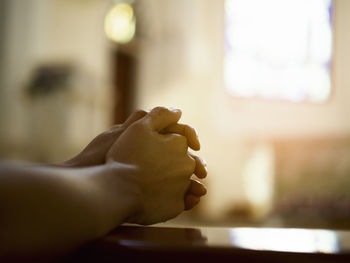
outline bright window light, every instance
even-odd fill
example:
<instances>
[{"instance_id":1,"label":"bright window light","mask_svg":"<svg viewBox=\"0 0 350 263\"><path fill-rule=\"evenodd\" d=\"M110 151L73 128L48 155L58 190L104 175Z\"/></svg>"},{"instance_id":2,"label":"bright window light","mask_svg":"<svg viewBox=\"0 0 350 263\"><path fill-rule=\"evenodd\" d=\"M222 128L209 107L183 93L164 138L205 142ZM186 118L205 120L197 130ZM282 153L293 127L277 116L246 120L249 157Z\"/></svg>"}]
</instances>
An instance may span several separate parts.
<instances>
[{"instance_id":1,"label":"bright window light","mask_svg":"<svg viewBox=\"0 0 350 263\"><path fill-rule=\"evenodd\" d=\"M330 69L332 54L332 0L325 0L225 0L225 44L224 77L225 89L233 96L250 98L255 97L271 99L280 99L297 102L305 101L318 102L325 102L329 97L331 89Z\"/></svg>"},{"instance_id":2,"label":"bright window light","mask_svg":"<svg viewBox=\"0 0 350 263\"><path fill-rule=\"evenodd\" d=\"M285 229L279 228L261 228L257 229L253 228L232 228L230 231L230 235L231 243L235 246L248 249L278 251L293 252L316 253L335 253L339 252L339 241L337 233L333 231L323 230L314 230L286 228Z\"/></svg>"}]
</instances>

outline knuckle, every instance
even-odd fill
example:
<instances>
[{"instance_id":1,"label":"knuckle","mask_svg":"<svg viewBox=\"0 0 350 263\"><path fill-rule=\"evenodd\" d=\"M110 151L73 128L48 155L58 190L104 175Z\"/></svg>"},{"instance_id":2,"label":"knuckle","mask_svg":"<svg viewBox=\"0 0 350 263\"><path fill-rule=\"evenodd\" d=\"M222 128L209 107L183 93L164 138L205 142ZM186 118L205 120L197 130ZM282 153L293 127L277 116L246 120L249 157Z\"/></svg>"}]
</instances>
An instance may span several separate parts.
<instances>
[{"instance_id":1,"label":"knuckle","mask_svg":"<svg viewBox=\"0 0 350 263\"><path fill-rule=\"evenodd\" d=\"M168 110L166 107L160 106L158 106L154 108L150 111L153 113L160 113L165 111L169 111Z\"/></svg>"},{"instance_id":2,"label":"knuckle","mask_svg":"<svg viewBox=\"0 0 350 263\"><path fill-rule=\"evenodd\" d=\"M196 131L195 128L190 125L186 124L184 126L184 130L185 128L187 132L190 133L195 133L196 135Z\"/></svg>"}]
</instances>

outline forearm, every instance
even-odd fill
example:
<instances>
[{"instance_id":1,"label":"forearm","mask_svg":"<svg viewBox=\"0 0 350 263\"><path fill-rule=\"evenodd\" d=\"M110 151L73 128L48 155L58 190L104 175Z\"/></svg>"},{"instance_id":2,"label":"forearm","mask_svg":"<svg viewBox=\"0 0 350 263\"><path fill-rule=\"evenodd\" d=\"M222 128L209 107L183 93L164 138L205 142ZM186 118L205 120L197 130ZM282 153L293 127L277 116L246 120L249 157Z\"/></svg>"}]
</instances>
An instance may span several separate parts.
<instances>
[{"instance_id":1,"label":"forearm","mask_svg":"<svg viewBox=\"0 0 350 263\"><path fill-rule=\"evenodd\" d=\"M1 213L0 222L1 227L0 238L0 251L3 255L7 253L38 254L62 254L72 249L104 234L120 223L128 216L129 210L120 203L119 213L111 210L117 208L111 205L112 200L106 200L113 197L109 189L102 189L108 184L104 182L106 168L102 166L87 168L59 168L44 166L24 166L2 165L0 169L0 209ZM114 193L113 199L119 197ZM114 190L118 193L118 188Z\"/></svg>"}]
</instances>

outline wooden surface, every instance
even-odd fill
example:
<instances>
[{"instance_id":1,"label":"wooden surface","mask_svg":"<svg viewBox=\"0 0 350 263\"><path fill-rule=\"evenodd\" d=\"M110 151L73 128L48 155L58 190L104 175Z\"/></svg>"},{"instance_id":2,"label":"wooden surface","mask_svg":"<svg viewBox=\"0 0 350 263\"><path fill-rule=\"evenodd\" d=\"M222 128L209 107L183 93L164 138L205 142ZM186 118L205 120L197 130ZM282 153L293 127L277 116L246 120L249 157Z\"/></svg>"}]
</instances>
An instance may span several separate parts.
<instances>
[{"instance_id":1,"label":"wooden surface","mask_svg":"<svg viewBox=\"0 0 350 263\"><path fill-rule=\"evenodd\" d=\"M68 262L199 262L299 262L350 262L350 232L343 231L270 228L202 228L154 227L122 226L105 237L82 248L69 258Z\"/></svg>"}]
</instances>

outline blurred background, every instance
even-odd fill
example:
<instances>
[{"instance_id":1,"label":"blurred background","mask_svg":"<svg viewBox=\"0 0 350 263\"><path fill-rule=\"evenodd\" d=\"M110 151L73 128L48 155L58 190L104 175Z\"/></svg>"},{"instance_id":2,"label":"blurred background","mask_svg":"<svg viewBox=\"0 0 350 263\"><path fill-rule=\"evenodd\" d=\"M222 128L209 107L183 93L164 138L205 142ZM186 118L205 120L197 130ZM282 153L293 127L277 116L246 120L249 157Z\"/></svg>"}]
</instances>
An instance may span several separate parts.
<instances>
[{"instance_id":1,"label":"blurred background","mask_svg":"<svg viewBox=\"0 0 350 263\"><path fill-rule=\"evenodd\" d=\"M239 225L309 227L350 228L350 20L350 0L340 0L128 0L0 0L0 159L38 162L61 162L75 155L95 136L116 123L122 122L135 108L149 109L161 105L181 108L183 112L182 122L191 124L199 132L202 148L199 153L208 163L208 178L204 180L209 192L194 210L184 213L171 222L179 224L235 226Z\"/></svg>"}]
</instances>

